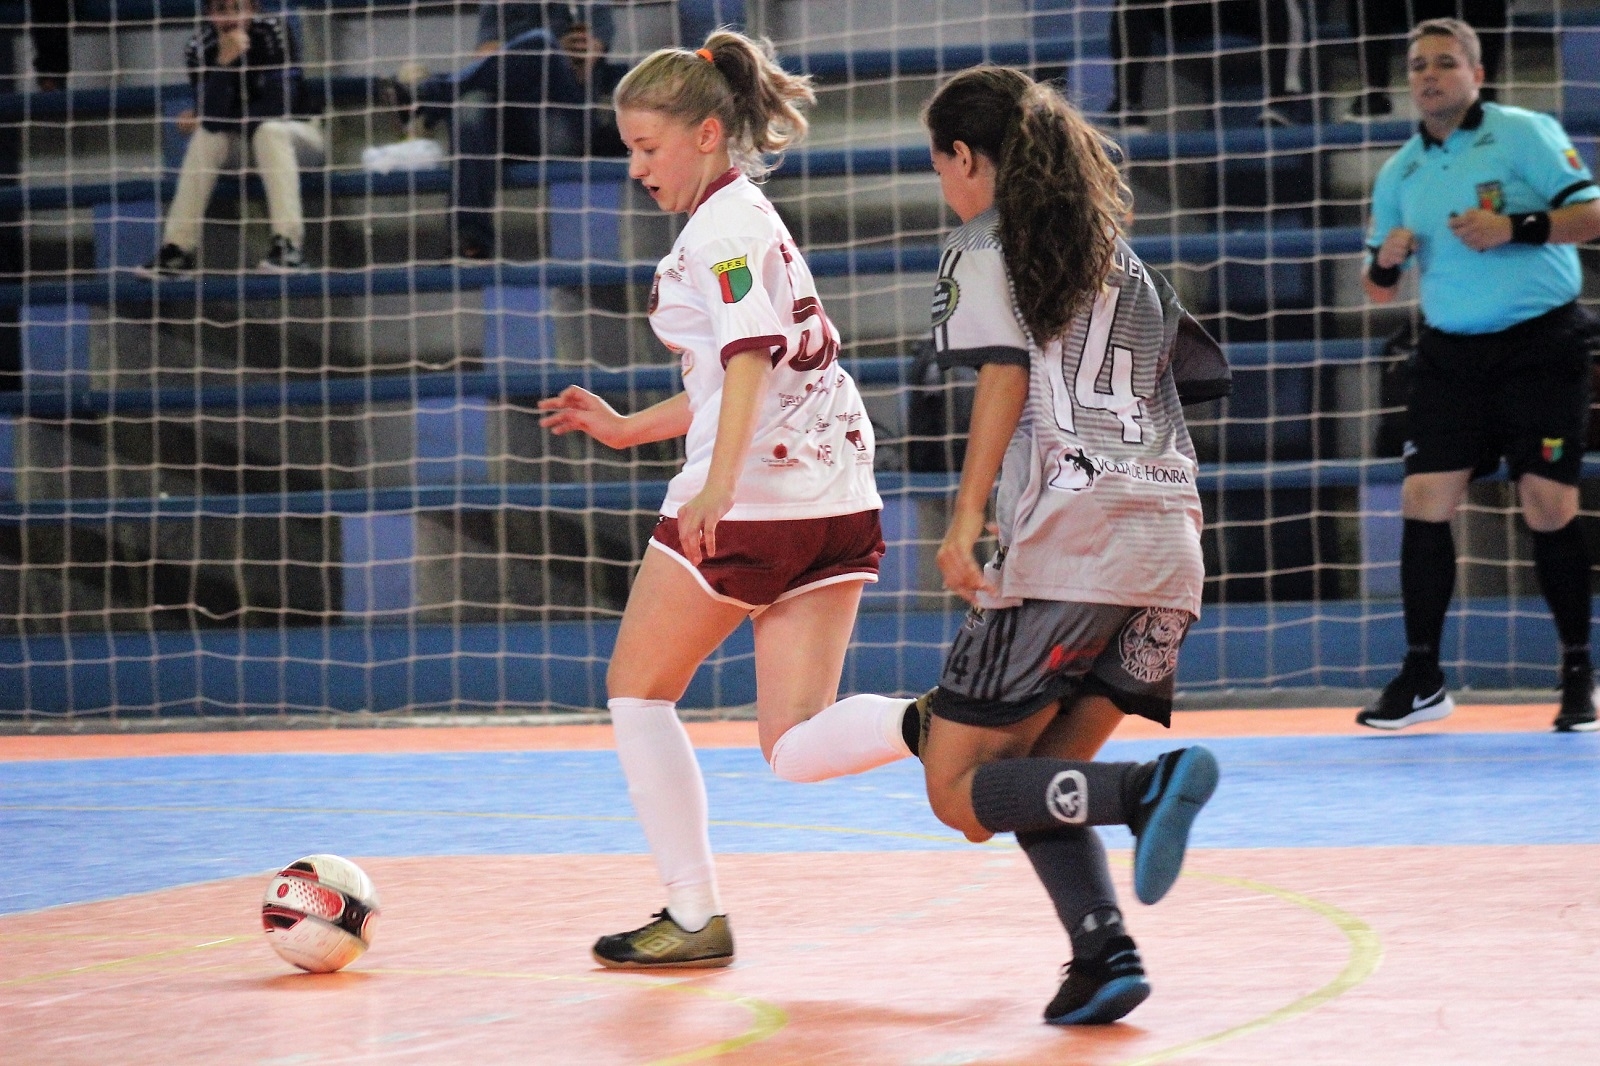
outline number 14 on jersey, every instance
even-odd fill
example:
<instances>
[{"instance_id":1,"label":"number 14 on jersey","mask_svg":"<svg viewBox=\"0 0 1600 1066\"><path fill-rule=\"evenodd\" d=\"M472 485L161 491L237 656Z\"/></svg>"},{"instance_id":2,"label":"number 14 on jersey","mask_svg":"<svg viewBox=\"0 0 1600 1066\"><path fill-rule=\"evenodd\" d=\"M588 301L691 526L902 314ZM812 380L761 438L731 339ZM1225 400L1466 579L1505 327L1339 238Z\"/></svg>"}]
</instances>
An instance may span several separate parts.
<instances>
[{"instance_id":1,"label":"number 14 on jersey","mask_svg":"<svg viewBox=\"0 0 1600 1066\"><path fill-rule=\"evenodd\" d=\"M1069 377L1069 354L1062 350L1060 378L1051 377L1054 411L1057 424L1062 430L1076 434L1076 409L1108 411L1120 421L1123 443L1142 443L1143 427L1139 420L1143 413L1141 399L1133 390L1133 350L1110 342L1121 288L1105 287L1096 300L1091 311L1082 350L1077 361L1076 372ZM1109 392L1099 392L1098 384L1108 357L1111 363Z\"/></svg>"}]
</instances>

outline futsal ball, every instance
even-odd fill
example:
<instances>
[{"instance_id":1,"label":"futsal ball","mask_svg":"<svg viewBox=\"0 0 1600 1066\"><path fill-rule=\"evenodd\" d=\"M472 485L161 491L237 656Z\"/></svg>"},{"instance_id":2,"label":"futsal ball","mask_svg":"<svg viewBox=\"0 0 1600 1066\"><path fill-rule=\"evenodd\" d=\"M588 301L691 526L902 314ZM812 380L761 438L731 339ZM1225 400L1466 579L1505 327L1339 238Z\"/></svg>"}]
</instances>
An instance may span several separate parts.
<instances>
[{"instance_id":1,"label":"futsal ball","mask_svg":"<svg viewBox=\"0 0 1600 1066\"><path fill-rule=\"evenodd\" d=\"M318 854L298 859L273 876L265 891L262 907L262 921L269 943L283 959L304 970L319 973L336 972L362 955L369 945L379 911L378 895L370 878L357 864L335 855Z\"/></svg>"}]
</instances>

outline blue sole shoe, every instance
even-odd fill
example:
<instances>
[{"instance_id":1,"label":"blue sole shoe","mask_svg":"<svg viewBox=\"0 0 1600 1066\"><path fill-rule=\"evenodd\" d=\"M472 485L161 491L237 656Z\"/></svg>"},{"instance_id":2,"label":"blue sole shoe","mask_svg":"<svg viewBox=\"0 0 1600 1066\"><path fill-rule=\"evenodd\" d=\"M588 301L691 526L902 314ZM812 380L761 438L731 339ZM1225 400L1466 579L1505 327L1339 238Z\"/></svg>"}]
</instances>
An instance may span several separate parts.
<instances>
[{"instance_id":1,"label":"blue sole shoe","mask_svg":"<svg viewBox=\"0 0 1600 1066\"><path fill-rule=\"evenodd\" d=\"M1054 1025L1082 1025L1107 1024L1121 1019L1144 1001L1150 995L1151 987L1142 975L1114 978L1102 986L1082 1006L1056 1017L1045 1016L1046 1023Z\"/></svg>"},{"instance_id":2,"label":"blue sole shoe","mask_svg":"<svg viewBox=\"0 0 1600 1066\"><path fill-rule=\"evenodd\" d=\"M1161 755L1141 805L1146 812L1136 837L1134 867L1135 892L1141 903L1154 904L1165 896L1179 876L1193 822L1214 791L1219 779L1219 767L1213 754L1202 745Z\"/></svg>"}]
</instances>

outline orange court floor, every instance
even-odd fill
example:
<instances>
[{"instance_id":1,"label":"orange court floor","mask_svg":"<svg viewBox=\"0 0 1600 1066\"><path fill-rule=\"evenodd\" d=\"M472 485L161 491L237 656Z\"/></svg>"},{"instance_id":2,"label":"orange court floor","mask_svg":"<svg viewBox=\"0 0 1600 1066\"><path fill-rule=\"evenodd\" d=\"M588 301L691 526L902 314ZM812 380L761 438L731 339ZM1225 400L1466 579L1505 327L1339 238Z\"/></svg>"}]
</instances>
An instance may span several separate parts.
<instances>
[{"instance_id":1,"label":"orange court floor","mask_svg":"<svg viewBox=\"0 0 1600 1066\"><path fill-rule=\"evenodd\" d=\"M0 813L13 887L0 890L0 1063L245 1063L266 1066L337 1063L874 1063L934 1066L986 1063L1595 1063L1600 1051L1600 737L1549 734L1550 705L1463 706L1446 721L1392 736L1356 729L1350 709L1179 712L1171 732L1131 719L1105 757L1142 759L1177 742L1203 740L1219 754L1224 784L1199 822L1183 878L1155 908L1132 900L1125 836L1108 835L1115 877L1155 993L1118 1025L1056 1029L1039 1020L1069 948L1028 862L1008 839L973 847L931 819L914 760L824 785L789 785L764 770L751 722L691 723L708 784L722 893L735 929L739 958L729 969L642 975L601 970L588 955L594 936L639 924L663 901L602 726L407 728L0 737ZM355 857L378 884L383 908L371 951L339 975L298 974L270 952L259 929L259 896L273 867L315 850Z\"/></svg>"}]
</instances>

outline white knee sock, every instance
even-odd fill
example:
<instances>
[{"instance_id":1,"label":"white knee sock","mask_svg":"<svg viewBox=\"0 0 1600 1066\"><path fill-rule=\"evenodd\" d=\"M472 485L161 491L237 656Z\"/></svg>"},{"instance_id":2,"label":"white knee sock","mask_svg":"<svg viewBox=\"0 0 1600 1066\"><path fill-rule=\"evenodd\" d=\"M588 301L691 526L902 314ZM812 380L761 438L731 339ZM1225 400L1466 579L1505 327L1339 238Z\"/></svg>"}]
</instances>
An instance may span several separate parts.
<instances>
[{"instance_id":1,"label":"white knee sock","mask_svg":"<svg viewBox=\"0 0 1600 1066\"><path fill-rule=\"evenodd\" d=\"M668 910L675 921L689 932L701 929L712 916L722 913L709 840L707 802L703 779L687 733L677 716L673 701L615 698L609 700L617 751L627 781L631 799L668 896Z\"/></svg>"},{"instance_id":2,"label":"white knee sock","mask_svg":"<svg viewBox=\"0 0 1600 1066\"><path fill-rule=\"evenodd\" d=\"M901 724L910 699L859 693L834 703L810 719L797 724L780 737L772 750L771 767L781 779L799 782L814 782L867 770L911 755L903 738Z\"/></svg>"}]
</instances>

